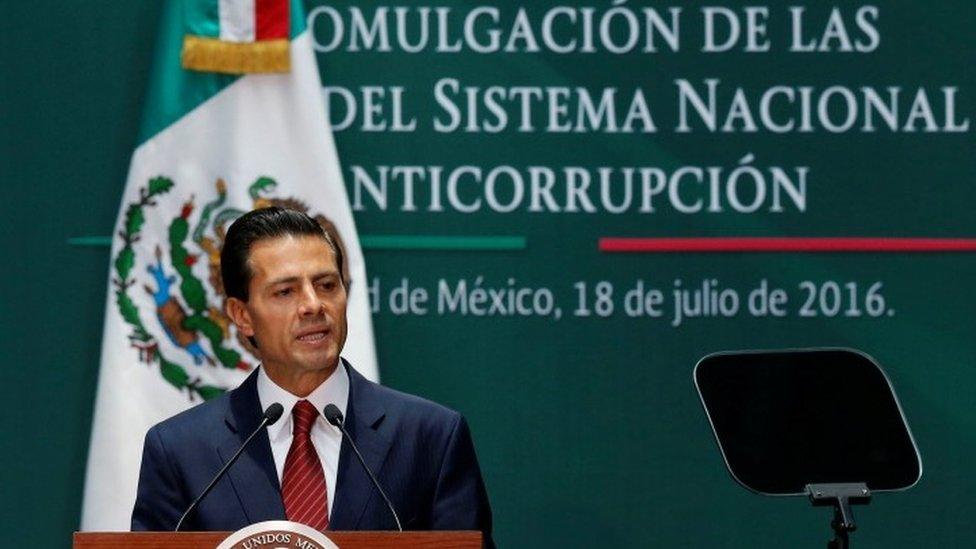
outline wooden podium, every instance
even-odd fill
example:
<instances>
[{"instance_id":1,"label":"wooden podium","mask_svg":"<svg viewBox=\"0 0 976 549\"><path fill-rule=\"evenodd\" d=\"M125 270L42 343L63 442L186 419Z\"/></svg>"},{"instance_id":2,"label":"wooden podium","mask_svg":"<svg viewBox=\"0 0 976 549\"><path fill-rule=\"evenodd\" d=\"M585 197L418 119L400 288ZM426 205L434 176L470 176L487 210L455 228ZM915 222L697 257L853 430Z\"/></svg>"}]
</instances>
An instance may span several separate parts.
<instances>
[{"instance_id":1,"label":"wooden podium","mask_svg":"<svg viewBox=\"0 0 976 549\"><path fill-rule=\"evenodd\" d=\"M480 549L482 545L482 533L478 531L368 532L330 532L325 533L331 540L342 549L388 549L401 548L442 549ZM78 549L213 549L233 532L74 532L73 537L73 548Z\"/></svg>"}]
</instances>

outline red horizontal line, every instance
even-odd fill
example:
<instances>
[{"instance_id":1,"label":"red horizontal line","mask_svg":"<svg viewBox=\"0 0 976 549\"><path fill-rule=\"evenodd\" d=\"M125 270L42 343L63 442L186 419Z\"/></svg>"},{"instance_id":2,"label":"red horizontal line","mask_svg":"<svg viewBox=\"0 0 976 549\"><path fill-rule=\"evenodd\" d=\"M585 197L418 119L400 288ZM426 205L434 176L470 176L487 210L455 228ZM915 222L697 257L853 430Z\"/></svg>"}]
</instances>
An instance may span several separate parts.
<instances>
[{"instance_id":1,"label":"red horizontal line","mask_svg":"<svg viewBox=\"0 0 976 549\"><path fill-rule=\"evenodd\" d=\"M815 238L805 237L730 237L708 238L632 238L604 237L599 239L599 250L603 252L620 253L718 252L971 252L976 251L976 239L942 238L896 238L840 237Z\"/></svg>"}]
</instances>

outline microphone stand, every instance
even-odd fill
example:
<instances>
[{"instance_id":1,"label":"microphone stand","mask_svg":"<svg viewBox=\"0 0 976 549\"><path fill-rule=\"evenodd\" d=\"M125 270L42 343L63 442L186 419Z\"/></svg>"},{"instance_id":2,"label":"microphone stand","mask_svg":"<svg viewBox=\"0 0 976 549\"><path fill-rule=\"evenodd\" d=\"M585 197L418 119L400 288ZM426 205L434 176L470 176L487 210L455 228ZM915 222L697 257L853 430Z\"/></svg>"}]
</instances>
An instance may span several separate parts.
<instances>
[{"instance_id":1,"label":"microphone stand","mask_svg":"<svg viewBox=\"0 0 976 549\"><path fill-rule=\"evenodd\" d=\"M367 465L363 457L353 439L344 426L344 419L342 413L335 404L330 404L325 407L324 414L329 423L339 428L345 438L349 441L350 445L362 466L366 472L394 517L398 531L402 533L403 529L399 517L393 505L373 473Z\"/></svg>"}]
</instances>

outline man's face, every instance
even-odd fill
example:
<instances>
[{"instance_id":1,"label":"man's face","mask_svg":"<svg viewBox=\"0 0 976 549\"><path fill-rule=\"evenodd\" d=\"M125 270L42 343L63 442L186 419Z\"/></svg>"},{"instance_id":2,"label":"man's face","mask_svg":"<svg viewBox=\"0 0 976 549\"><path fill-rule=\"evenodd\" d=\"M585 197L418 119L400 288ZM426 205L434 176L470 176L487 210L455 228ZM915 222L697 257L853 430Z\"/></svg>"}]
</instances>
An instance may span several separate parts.
<instances>
[{"instance_id":1,"label":"man's face","mask_svg":"<svg viewBox=\"0 0 976 549\"><path fill-rule=\"evenodd\" d=\"M264 367L270 373L293 378L310 374L328 375L336 366L347 335L346 312L347 297L332 250L324 239L314 236L287 236L256 241L250 249L249 262L252 275L249 285L249 297L247 302L232 298L228 302L228 311L243 334L256 338Z\"/></svg>"}]
</instances>

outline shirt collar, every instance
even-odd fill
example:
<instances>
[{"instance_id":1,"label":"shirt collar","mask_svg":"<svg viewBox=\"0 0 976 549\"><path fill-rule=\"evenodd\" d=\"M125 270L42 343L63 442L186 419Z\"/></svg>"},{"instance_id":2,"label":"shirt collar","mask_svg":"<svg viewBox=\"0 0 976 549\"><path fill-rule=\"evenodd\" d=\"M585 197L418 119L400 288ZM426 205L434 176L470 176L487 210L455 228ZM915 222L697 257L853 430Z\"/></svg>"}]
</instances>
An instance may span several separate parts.
<instances>
[{"instance_id":1,"label":"shirt collar","mask_svg":"<svg viewBox=\"0 0 976 549\"><path fill-rule=\"evenodd\" d=\"M269 438L274 441L283 436L290 436L292 432L292 409L298 401L303 399L289 392L273 382L262 367L258 371L257 387L259 399L263 410L275 402L280 403L284 409L283 417L276 423L268 427ZM325 425L326 421L322 414L326 405L331 403L336 405L345 416L349 391L349 376L341 359L333 373L304 399L309 401L319 412L319 417L315 423Z\"/></svg>"}]
</instances>

